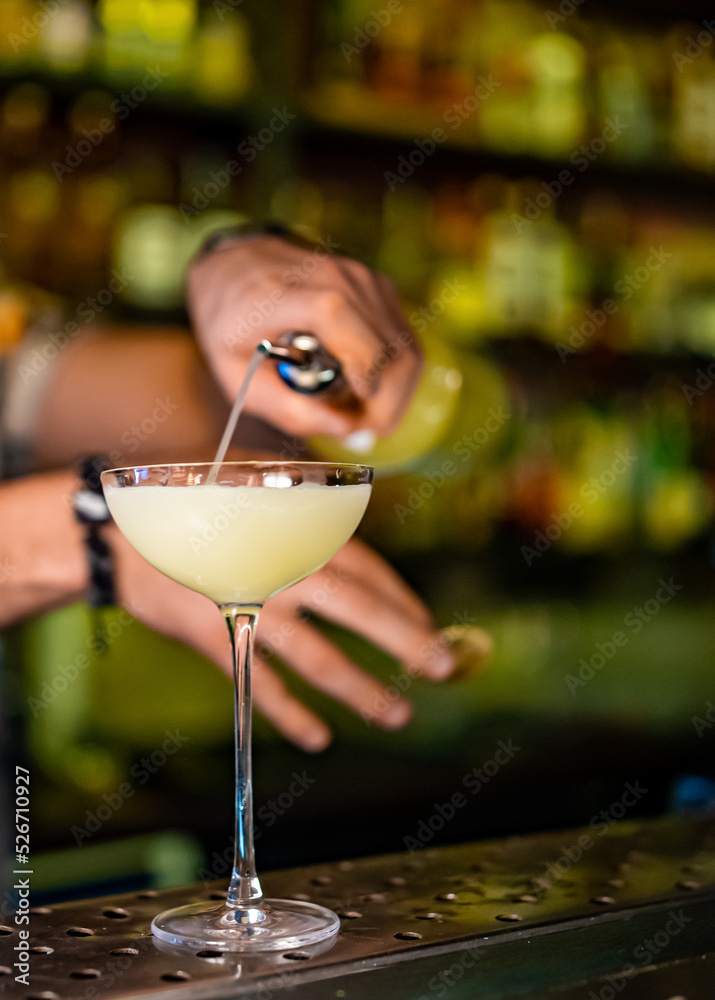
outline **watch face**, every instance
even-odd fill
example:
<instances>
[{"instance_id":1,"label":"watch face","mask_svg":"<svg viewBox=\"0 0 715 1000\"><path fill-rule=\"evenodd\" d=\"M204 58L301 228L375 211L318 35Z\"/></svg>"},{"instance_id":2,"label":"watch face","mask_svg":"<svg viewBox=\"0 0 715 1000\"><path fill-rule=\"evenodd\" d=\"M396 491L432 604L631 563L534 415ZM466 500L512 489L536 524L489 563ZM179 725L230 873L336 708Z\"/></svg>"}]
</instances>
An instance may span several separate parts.
<instances>
[{"instance_id":1,"label":"watch face","mask_svg":"<svg viewBox=\"0 0 715 1000\"><path fill-rule=\"evenodd\" d=\"M104 521L109 519L109 510L106 501L102 495L87 490L83 490L76 493L74 497L74 506L76 511L90 521Z\"/></svg>"}]
</instances>

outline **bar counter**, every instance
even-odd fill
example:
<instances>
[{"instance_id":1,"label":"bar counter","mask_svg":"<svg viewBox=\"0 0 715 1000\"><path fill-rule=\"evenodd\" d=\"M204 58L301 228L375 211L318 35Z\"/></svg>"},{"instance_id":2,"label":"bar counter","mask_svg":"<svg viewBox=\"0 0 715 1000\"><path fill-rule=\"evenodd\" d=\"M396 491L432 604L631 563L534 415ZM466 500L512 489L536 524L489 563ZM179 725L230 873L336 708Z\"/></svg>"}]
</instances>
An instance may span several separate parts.
<instances>
[{"instance_id":1,"label":"bar counter","mask_svg":"<svg viewBox=\"0 0 715 1000\"><path fill-rule=\"evenodd\" d=\"M0 996L11 1000L148 1000L245 997L326 1000L330 998L412 1000L431 998L502 1000L519 996L539 1000L611 1000L625 990L631 1000L712 1000L715 987L715 817L696 816L592 825L584 828L312 866L266 874L263 885L270 896L310 899L333 908L341 918L341 931L332 947L252 957L208 951L184 952L156 942L149 929L153 915L169 906L206 898L221 898L222 883L167 890L129 893L33 909L30 924L30 987L15 982L17 928L6 926L0 950Z\"/></svg>"}]
</instances>

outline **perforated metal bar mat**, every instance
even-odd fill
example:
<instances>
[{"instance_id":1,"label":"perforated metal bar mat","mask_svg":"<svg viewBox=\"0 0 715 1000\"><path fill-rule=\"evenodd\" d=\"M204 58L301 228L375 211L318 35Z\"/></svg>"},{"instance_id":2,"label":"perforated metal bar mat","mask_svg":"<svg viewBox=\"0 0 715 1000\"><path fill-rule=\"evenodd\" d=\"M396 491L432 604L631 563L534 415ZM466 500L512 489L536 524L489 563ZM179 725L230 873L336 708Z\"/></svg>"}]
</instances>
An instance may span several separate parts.
<instances>
[{"instance_id":1,"label":"perforated metal bar mat","mask_svg":"<svg viewBox=\"0 0 715 1000\"><path fill-rule=\"evenodd\" d=\"M158 911L181 903L218 897L225 883L159 892L131 893L31 910L29 987L15 981L18 929L9 922L0 935L0 996L5 1000L91 1000L255 997L263 1000L290 995L294 1000L338 998L478 998L484 1000L521 996L590 1000L611 1000L622 993L635 1000L714 1000L715 964L704 954L715 951L715 820L706 818L595 825L589 828L309 867L264 875L263 882L267 895L314 900L335 909L341 917L341 930L333 947L321 953L298 952L251 958L202 951L190 953L174 951L151 938L150 920Z\"/></svg>"}]
</instances>

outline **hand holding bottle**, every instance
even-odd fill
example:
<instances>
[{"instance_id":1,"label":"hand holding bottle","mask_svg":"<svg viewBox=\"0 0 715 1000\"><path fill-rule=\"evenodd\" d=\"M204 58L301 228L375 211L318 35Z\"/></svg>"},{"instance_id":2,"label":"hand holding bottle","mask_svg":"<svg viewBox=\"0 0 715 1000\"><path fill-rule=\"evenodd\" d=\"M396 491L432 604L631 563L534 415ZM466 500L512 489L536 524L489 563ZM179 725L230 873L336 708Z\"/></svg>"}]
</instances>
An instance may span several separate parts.
<instances>
[{"instance_id":1,"label":"hand holding bottle","mask_svg":"<svg viewBox=\"0 0 715 1000\"><path fill-rule=\"evenodd\" d=\"M331 404L329 396L304 397L285 386L272 366L266 365L257 373L247 401L247 410L300 437L320 433L342 436L364 427L384 436L391 433L400 422L416 388L423 367L421 349L403 317L397 293L387 279L358 262L319 247L311 250L274 235L252 234L233 243L224 243L195 262L189 271L187 301L198 339L227 398L234 399L255 346L264 338L275 344L286 330L310 330L339 361L350 392L361 405L347 410Z\"/></svg>"}]
</instances>

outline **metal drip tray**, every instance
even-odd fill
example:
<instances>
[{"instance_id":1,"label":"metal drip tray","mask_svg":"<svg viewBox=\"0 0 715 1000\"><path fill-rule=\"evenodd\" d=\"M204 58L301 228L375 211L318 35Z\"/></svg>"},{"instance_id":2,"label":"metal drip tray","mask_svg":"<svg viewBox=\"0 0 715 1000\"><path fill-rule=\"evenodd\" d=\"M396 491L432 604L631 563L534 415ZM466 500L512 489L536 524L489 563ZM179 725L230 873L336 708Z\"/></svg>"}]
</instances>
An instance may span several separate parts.
<instances>
[{"instance_id":1,"label":"metal drip tray","mask_svg":"<svg viewBox=\"0 0 715 1000\"><path fill-rule=\"evenodd\" d=\"M715 952L715 820L705 818L628 823L524 837L315 866L265 875L262 881L269 896L315 900L334 909L342 919L336 944L321 953L298 952L251 958L205 951L179 952L154 941L149 922L160 909L200 899L218 898L226 883L160 892L138 892L31 910L29 988L15 981L16 926L0 927L0 998L24 1000L115 1000L119 998L221 998L251 996L265 1000L285 995L297 1000L337 998L436 998L493 1000L515 996L570 998L610 1000L626 987L628 1000L711 1000L715 993L715 965L704 953Z\"/></svg>"}]
</instances>

